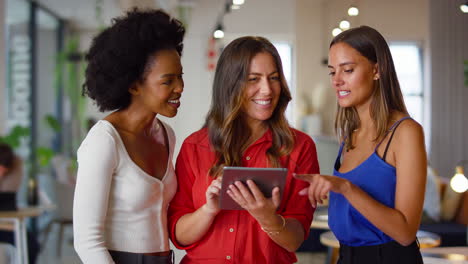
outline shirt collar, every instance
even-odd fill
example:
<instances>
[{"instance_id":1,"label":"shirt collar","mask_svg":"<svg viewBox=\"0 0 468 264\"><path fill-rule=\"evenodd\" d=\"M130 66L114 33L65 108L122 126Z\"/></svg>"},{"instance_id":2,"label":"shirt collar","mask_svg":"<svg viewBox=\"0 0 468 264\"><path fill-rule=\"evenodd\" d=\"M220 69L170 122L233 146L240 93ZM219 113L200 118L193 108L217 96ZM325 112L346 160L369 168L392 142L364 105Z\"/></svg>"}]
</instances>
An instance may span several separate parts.
<instances>
[{"instance_id":1,"label":"shirt collar","mask_svg":"<svg viewBox=\"0 0 468 264\"><path fill-rule=\"evenodd\" d=\"M265 142L272 142L272 132L270 128L261 136L263 137L261 137L252 144L252 146L258 144Z\"/></svg>"}]
</instances>

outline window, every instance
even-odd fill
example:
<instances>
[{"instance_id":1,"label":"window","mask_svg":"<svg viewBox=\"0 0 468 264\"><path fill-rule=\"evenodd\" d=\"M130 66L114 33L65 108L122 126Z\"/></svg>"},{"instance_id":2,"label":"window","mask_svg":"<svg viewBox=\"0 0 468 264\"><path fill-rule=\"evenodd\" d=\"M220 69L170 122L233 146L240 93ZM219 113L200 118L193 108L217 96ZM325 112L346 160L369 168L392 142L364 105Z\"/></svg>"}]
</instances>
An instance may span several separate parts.
<instances>
[{"instance_id":1,"label":"window","mask_svg":"<svg viewBox=\"0 0 468 264\"><path fill-rule=\"evenodd\" d=\"M29 32L30 18L30 4L26 1L10 0L6 2L7 11L5 12L6 16L6 56L7 60L6 75L6 96L7 114L6 127L8 131L17 126L31 129L32 123L31 106L32 86L31 88L32 69L32 51L31 46L32 40ZM24 159L28 159L30 155L30 146L32 139L31 134L23 137L20 145L14 151Z\"/></svg>"},{"instance_id":2,"label":"window","mask_svg":"<svg viewBox=\"0 0 468 264\"><path fill-rule=\"evenodd\" d=\"M6 79L7 131L17 127L30 130L28 135L22 137L20 144L14 151L25 161L27 175L20 188L18 196L18 203L23 206L27 204L35 205L38 201L34 198L36 191L29 187L38 188L38 175L48 169L46 165L40 167L42 158L47 158L52 151L54 137L58 137L54 130L45 125L46 116L58 115L63 110L56 107L61 100L56 93L59 89L56 77L58 42L62 38L59 29L60 19L39 6L35 1L17 0L8 0L6 4L6 50L7 64ZM47 185L45 192L50 193L52 186ZM40 218L38 224L41 225L41 221L47 218ZM33 229L37 228L36 224L32 224ZM37 148L42 146L42 152Z\"/></svg>"},{"instance_id":3,"label":"window","mask_svg":"<svg viewBox=\"0 0 468 264\"><path fill-rule=\"evenodd\" d=\"M422 64L421 51L419 47L416 43L390 43L389 47L393 58L398 78L408 112L415 120L424 126L424 95L422 71Z\"/></svg>"},{"instance_id":4,"label":"window","mask_svg":"<svg viewBox=\"0 0 468 264\"><path fill-rule=\"evenodd\" d=\"M288 120L290 124L294 125L294 115L293 111L294 107L294 100L295 94L294 87L292 83L292 53L291 44L284 42L274 42L272 43L276 48L281 58L284 75L292 96L293 100L289 103L285 113Z\"/></svg>"}]
</instances>

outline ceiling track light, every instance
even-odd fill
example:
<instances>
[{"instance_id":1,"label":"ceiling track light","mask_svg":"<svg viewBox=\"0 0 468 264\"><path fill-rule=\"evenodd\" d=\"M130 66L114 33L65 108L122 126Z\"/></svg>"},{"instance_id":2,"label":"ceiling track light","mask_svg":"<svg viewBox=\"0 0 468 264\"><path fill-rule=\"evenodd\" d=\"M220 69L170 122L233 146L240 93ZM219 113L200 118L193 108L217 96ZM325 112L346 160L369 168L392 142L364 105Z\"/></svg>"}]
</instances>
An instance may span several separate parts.
<instances>
[{"instance_id":1,"label":"ceiling track light","mask_svg":"<svg viewBox=\"0 0 468 264\"><path fill-rule=\"evenodd\" d=\"M358 16L359 14L359 9L355 6L351 6L348 10L348 15L351 16Z\"/></svg>"},{"instance_id":2,"label":"ceiling track light","mask_svg":"<svg viewBox=\"0 0 468 264\"><path fill-rule=\"evenodd\" d=\"M338 28L334 28L332 31L332 36L335 37L336 36L342 32L342 29Z\"/></svg>"},{"instance_id":3,"label":"ceiling track light","mask_svg":"<svg viewBox=\"0 0 468 264\"><path fill-rule=\"evenodd\" d=\"M462 4L460 6L460 10L464 13L468 13L468 0L466 1Z\"/></svg>"},{"instance_id":4,"label":"ceiling track light","mask_svg":"<svg viewBox=\"0 0 468 264\"><path fill-rule=\"evenodd\" d=\"M339 25L340 29L345 30L349 29L351 25L350 26L350 22L345 19L343 20L339 23Z\"/></svg>"},{"instance_id":5,"label":"ceiling track light","mask_svg":"<svg viewBox=\"0 0 468 264\"><path fill-rule=\"evenodd\" d=\"M232 4L235 5L239 6L245 3L245 0L232 0Z\"/></svg>"},{"instance_id":6,"label":"ceiling track light","mask_svg":"<svg viewBox=\"0 0 468 264\"><path fill-rule=\"evenodd\" d=\"M224 38L224 32L223 27L221 23L218 23L218 24L213 34L213 37L216 39L220 39Z\"/></svg>"}]
</instances>

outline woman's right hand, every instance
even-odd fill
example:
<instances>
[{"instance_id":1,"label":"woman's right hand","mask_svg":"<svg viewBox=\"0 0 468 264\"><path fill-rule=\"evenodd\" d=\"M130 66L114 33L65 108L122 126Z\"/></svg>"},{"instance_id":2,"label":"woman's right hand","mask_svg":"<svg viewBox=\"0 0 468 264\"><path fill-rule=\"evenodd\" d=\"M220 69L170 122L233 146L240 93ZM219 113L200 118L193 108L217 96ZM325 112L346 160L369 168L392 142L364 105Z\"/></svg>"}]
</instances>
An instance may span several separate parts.
<instances>
[{"instance_id":1,"label":"woman's right hand","mask_svg":"<svg viewBox=\"0 0 468 264\"><path fill-rule=\"evenodd\" d=\"M213 180L208 188L207 187L206 194L206 203L204 207L207 212L211 214L216 214L221 210L219 204L219 197L221 190L221 177L216 178L218 179Z\"/></svg>"},{"instance_id":2,"label":"woman's right hand","mask_svg":"<svg viewBox=\"0 0 468 264\"><path fill-rule=\"evenodd\" d=\"M331 191L344 195L351 188L351 184L348 180L335 176L315 174L295 174L294 172L293 176L297 179L309 182L309 187L304 189L299 192L299 195L307 195L312 206L312 207L316 208L318 203L322 204L324 199L327 199L327 194Z\"/></svg>"},{"instance_id":3,"label":"woman's right hand","mask_svg":"<svg viewBox=\"0 0 468 264\"><path fill-rule=\"evenodd\" d=\"M180 245L187 246L199 241L210 229L217 215L220 211L219 201L219 197L221 190L221 177L212 181L205 192L206 202L194 212L185 214L180 217L176 224L175 233L175 238Z\"/></svg>"}]
</instances>

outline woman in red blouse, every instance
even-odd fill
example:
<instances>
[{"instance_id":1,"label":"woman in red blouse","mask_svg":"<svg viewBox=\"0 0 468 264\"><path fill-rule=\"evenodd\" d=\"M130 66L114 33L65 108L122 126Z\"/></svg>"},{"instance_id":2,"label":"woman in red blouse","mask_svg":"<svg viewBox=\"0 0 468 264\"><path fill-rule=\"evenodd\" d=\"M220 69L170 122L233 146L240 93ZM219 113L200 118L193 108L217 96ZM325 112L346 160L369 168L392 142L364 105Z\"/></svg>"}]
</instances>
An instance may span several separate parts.
<instances>
[{"instance_id":1,"label":"woman in red blouse","mask_svg":"<svg viewBox=\"0 0 468 264\"><path fill-rule=\"evenodd\" d=\"M184 141L177 160L176 169L179 187L169 209L169 223L171 239L178 248L187 250L187 254L181 263L201 263L206 264L217 263L293 263L297 261L294 252L307 237L312 219L313 209L305 196L299 196L297 192L307 187L307 183L294 179L291 173L319 173L315 144L309 136L290 127L285 117L285 111L291 96L284 77L280 56L275 48L267 39L259 37L242 37L231 42L223 51L218 62L214 79L212 103L204 127L191 135ZM218 200L221 189L222 170L223 166L261 167L280 167L289 169L282 198L277 187L272 192L272 198L265 198L254 183L248 180L247 185L238 182L226 192L245 210L220 210Z\"/></svg>"}]
</instances>

